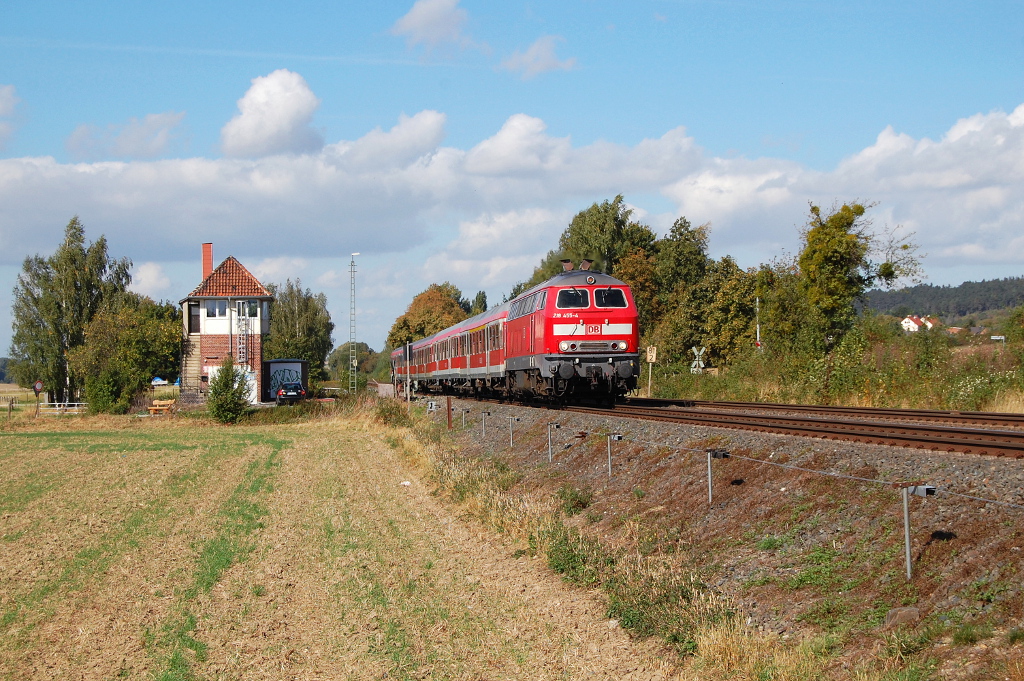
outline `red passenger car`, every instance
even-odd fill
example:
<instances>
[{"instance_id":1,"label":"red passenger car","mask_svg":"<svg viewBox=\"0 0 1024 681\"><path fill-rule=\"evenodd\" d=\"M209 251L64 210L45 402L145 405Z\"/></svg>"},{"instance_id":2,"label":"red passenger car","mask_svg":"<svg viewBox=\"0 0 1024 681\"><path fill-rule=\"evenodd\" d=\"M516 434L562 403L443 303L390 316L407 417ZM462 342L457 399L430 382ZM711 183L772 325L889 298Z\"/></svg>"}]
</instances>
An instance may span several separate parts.
<instances>
[{"instance_id":1,"label":"red passenger car","mask_svg":"<svg viewBox=\"0 0 1024 681\"><path fill-rule=\"evenodd\" d=\"M421 391L495 393L522 398L532 396L567 397L579 395L618 396L635 388L639 371L637 311L628 285L606 274L584 270L563 272L503 304L424 339L409 344L392 352L393 381L399 389L408 381L412 389Z\"/></svg>"}]
</instances>

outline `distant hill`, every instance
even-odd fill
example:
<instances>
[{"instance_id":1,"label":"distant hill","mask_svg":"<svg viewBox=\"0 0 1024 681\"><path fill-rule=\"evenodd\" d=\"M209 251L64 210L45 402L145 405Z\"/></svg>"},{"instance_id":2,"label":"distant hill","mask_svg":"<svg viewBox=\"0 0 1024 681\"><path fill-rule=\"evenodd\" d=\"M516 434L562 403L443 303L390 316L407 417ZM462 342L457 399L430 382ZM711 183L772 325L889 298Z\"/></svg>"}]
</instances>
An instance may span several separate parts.
<instances>
[{"instance_id":1,"label":"distant hill","mask_svg":"<svg viewBox=\"0 0 1024 681\"><path fill-rule=\"evenodd\" d=\"M958 286L941 286L923 284L897 291L871 290L866 295L866 307L880 313L901 316L912 314L939 316L944 322L1013 308L1024 304L1024 276L979 282L966 282Z\"/></svg>"}]
</instances>

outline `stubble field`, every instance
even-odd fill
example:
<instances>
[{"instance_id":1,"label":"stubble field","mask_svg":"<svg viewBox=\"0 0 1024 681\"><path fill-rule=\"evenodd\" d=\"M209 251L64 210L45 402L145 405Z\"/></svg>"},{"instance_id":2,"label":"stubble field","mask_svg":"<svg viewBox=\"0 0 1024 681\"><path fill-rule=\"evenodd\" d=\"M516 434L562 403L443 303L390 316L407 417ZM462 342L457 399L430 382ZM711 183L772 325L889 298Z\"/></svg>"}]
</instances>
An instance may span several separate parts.
<instances>
[{"instance_id":1,"label":"stubble field","mask_svg":"<svg viewBox=\"0 0 1024 681\"><path fill-rule=\"evenodd\" d=\"M425 678L447 679L668 678L678 658L655 642L634 640L607 618L599 597L564 584L535 558L515 555L496 535L433 498L408 461L383 442L378 428L369 419L339 418L294 425L226 427L181 419L128 420L89 418L0 432L0 678L313 679Z\"/></svg>"}]
</instances>

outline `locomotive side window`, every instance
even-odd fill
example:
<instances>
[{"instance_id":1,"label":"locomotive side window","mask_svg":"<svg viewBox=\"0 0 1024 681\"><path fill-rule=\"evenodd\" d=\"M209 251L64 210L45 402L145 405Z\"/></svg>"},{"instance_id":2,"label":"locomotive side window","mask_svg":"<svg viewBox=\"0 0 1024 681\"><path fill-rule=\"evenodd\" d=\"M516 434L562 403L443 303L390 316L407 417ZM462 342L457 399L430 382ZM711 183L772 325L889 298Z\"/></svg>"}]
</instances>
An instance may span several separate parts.
<instances>
[{"instance_id":1,"label":"locomotive side window","mask_svg":"<svg viewBox=\"0 0 1024 681\"><path fill-rule=\"evenodd\" d=\"M560 309L585 308L589 307L589 292L585 289L580 289L572 288L570 289L563 289L559 291L556 300L556 307Z\"/></svg>"},{"instance_id":2,"label":"locomotive side window","mask_svg":"<svg viewBox=\"0 0 1024 681\"><path fill-rule=\"evenodd\" d=\"M603 308L624 308L628 306L622 289L612 289L594 289L595 299L595 306Z\"/></svg>"}]
</instances>

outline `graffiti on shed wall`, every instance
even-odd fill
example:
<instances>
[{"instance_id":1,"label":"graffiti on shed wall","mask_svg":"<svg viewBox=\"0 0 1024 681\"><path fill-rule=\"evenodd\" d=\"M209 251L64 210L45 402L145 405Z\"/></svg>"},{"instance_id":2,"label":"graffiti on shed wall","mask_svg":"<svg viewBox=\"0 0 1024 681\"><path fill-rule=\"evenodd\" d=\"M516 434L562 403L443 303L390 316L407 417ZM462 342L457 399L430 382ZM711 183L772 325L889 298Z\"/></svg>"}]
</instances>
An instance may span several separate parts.
<instances>
[{"instance_id":1,"label":"graffiti on shed wall","mask_svg":"<svg viewBox=\"0 0 1024 681\"><path fill-rule=\"evenodd\" d=\"M270 387L271 395L275 394L281 384L288 382L302 382L301 366L297 365L292 366L299 366L298 370L286 367L278 367L270 374Z\"/></svg>"}]
</instances>

